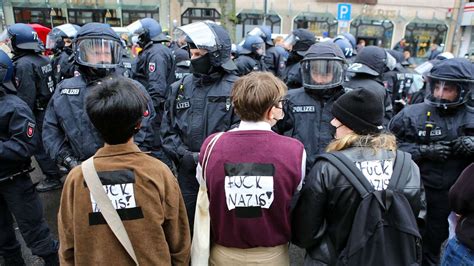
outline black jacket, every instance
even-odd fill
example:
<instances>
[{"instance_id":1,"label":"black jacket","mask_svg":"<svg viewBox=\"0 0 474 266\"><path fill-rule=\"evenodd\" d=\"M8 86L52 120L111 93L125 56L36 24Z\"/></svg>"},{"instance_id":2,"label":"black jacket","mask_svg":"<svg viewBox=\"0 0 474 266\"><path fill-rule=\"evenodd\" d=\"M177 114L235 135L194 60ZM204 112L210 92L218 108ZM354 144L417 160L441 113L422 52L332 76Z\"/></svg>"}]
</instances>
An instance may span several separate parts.
<instances>
[{"instance_id":1,"label":"black jacket","mask_svg":"<svg viewBox=\"0 0 474 266\"><path fill-rule=\"evenodd\" d=\"M301 247L306 248L308 255L305 259L305 264L332 265L346 245L349 236L356 211L362 199L360 195L347 179L331 164L324 160L317 162L307 175L298 201L292 214L292 242ZM415 216L421 219L424 218L426 206L424 192L420 178L418 166L412 161L412 170L405 186L404 193L407 198ZM374 154L374 149L366 147L352 147L341 151L354 162L359 162L394 159L393 151L381 150Z\"/></svg>"},{"instance_id":2,"label":"black jacket","mask_svg":"<svg viewBox=\"0 0 474 266\"><path fill-rule=\"evenodd\" d=\"M17 90L17 96L24 100L33 111L40 109L41 110L45 109L54 91L54 85L52 67L48 58L39 54L27 52L15 55L12 59L14 65L15 71L14 79Z\"/></svg>"},{"instance_id":3,"label":"black jacket","mask_svg":"<svg viewBox=\"0 0 474 266\"><path fill-rule=\"evenodd\" d=\"M425 157L420 152L420 146L424 144L431 144L440 141L452 141L461 136L471 136L474 132L474 108L466 106L462 106L450 113L445 114L437 108L426 103L421 103L407 106L390 121L389 127L390 131L396 135L398 143L400 149L411 154L413 159L417 163L420 168L421 175L425 186L434 189L447 190L451 187L463 170L472 162L472 158L468 158L460 155L451 155L447 160L439 161L435 161ZM430 120L434 126L430 134L429 138L425 137L427 129L427 113L430 112Z\"/></svg>"}]
</instances>

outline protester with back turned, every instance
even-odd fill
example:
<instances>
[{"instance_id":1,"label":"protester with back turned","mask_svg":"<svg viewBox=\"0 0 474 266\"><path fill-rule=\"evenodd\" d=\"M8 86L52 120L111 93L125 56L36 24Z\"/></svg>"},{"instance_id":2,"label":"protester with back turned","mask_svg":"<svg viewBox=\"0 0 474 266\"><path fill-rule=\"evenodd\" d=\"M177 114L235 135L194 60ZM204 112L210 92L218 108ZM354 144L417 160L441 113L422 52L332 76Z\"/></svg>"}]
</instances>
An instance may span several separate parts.
<instances>
[{"instance_id":1,"label":"protester with back turned","mask_svg":"<svg viewBox=\"0 0 474 266\"><path fill-rule=\"evenodd\" d=\"M332 106L333 119L331 123L336 129L335 138L327 148L329 155L337 152L362 176L356 184L352 173L346 175L341 168L325 158L319 158L307 175L297 203L292 215L292 239L295 244L306 249L305 265L414 265L421 260L419 254L414 253L419 245L420 238L415 217L422 218L424 205L421 181L418 168L415 163L407 158L404 162L408 174L404 176L393 176L398 160L395 155L403 157L410 155L396 153L396 141L395 136L383 132L383 113L382 98L370 88L353 90L339 97ZM373 192L363 197L359 191L359 184L365 184L365 188L370 188ZM401 190L393 190L391 179L400 181ZM384 218L389 222L384 226L380 226ZM354 235L371 236L366 238L362 237L354 239ZM412 241L397 242L399 238ZM384 195L378 202L377 195ZM372 199L370 207L365 204ZM367 252L365 256L358 251ZM386 210L386 217L381 217ZM389 202L389 196L393 201ZM395 209L395 213L389 211Z\"/></svg>"}]
</instances>

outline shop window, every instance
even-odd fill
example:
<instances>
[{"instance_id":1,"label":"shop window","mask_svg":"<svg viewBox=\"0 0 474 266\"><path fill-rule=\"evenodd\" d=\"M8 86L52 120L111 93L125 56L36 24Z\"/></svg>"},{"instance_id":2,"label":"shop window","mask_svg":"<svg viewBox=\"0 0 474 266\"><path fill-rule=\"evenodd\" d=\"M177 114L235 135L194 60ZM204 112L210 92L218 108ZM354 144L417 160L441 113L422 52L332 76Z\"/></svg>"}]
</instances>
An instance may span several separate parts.
<instances>
[{"instance_id":1,"label":"shop window","mask_svg":"<svg viewBox=\"0 0 474 266\"><path fill-rule=\"evenodd\" d=\"M390 20L386 20L368 19L359 18L354 20L351 24L350 32L356 37L358 43L359 39L364 39L366 43L366 46L373 45L381 47L390 49L392 45L392 40L394 25Z\"/></svg>"},{"instance_id":2,"label":"shop window","mask_svg":"<svg viewBox=\"0 0 474 266\"><path fill-rule=\"evenodd\" d=\"M194 22L207 20L216 21L220 20L221 16L219 12L215 9L211 8L188 8L181 16L181 25L186 25Z\"/></svg>"},{"instance_id":3,"label":"shop window","mask_svg":"<svg viewBox=\"0 0 474 266\"><path fill-rule=\"evenodd\" d=\"M123 25L125 26L130 24L140 19L147 18L152 18L158 21L159 21L159 11L160 10L157 9L153 10L124 10L122 11L122 15Z\"/></svg>"},{"instance_id":4,"label":"shop window","mask_svg":"<svg viewBox=\"0 0 474 266\"><path fill-rule=\"evenodd\" d=\"M50 13L51 9L47 8L31 8L17 7L13 7L14 15L15 19L15 23L27 23L25 24L33 23L40 24L47 27L51 27L51 17Z\"/></svg>"},{"instance_id":5,"label":"shop window","mask_svg":"<svg viewBox=\"0 0 474 266\"><path fill-rule=\"evenodd\" d=\"M316 36L322 36L326 33L328 37L334 38L337 34L338 23L335 17L327 15L316 15L318 14L313 15L309 14L307 15L303 14L298 16L294 20L294 24L293 28L295 29L302 28L307 29L315 33Z\"/></svg>"},{"instance_id":6,"label":"shop window","mask_svg":"<svg viewBox=\"0 0 474 266\"><path fill-rule=\"evenodd\" d=\"M69 23L76 24L80 26L81 26L87 23L94 22L104 23L104 21L106 14L107 10L105 9L97 9L93 10L89 9L68 9L68 11Z\"/></svg>"},{"instance_id":7,"label":"shop window","mask_svg":"<svg viewBox=\"0 0 474 266\"><path fill-rule=\"evenodd\" d=\"M448 29L446 25L444 24L425 23L419 22L411 22L406 26L405 33L405 38L411 53L412 57L417 57L422 58L427 57L432 43L443 44L445 43Z\"/></svg>"},{"instance_id":8,"label":"shop window","mask_svg":"<svg viewBox=\"0 0 474 266\"><path fill-rule=\"evenodd\" d=\"M253 13L240 13L237 15L238 21L236 28L236 35L243 39L247 33L256 27L263 25L263 14ZM272 33L281 33L281 19L278 15L274 14L267 14L265 25L270 27Z\"/></svg>"}]
</instances>

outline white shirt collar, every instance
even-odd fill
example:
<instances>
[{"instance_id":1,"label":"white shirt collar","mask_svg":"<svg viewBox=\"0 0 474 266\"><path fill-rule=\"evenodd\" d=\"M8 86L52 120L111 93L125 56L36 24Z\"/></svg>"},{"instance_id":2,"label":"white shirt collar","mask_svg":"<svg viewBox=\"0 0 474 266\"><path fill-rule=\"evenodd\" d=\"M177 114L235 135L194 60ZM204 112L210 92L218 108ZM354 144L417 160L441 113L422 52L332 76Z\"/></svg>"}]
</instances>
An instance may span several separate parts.
<instances>
[{"instance_id":1,"label":"white shirt collar","mask_svg":"<svg viewBox=\"0 0 474 266\"><path fill-rule=\"evenodd\" d=\"M238 128L235 129L238 130L264 130L271 131L271 126L269 123L262 121L257 122L245 121L241 121Z\"/></svg>"}]
</instances>

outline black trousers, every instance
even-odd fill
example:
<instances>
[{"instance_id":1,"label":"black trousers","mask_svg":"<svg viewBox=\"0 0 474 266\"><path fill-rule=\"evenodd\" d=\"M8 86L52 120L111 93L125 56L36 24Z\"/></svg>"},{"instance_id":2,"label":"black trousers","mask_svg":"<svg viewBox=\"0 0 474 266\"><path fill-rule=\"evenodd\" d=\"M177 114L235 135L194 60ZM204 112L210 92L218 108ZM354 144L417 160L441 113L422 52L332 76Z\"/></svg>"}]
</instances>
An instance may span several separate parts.
<instances>
[{"instance_id":1,"label":"black trousers","mask_svg":"<svg viewBox=\"0 0 474 266\"><path fill-rule=\"evenodd\" d=\"M28 174L16 177L12 180L4 181L0 183L0 256L10 256L20 251L21 247L16 238L13 226L13 215L15 218L21 233L27 245L31 250L33 254L42 257L58 252L58 243L52 237L49 229L43 217L43 209L40 199Z\"/></svg>"},{"instance_id":2,"label":"black trousers","mask_svg":"<svg viewBox=\"0 0 474 266\"><path fill-rule=\"evenodd\" d=\"M427 187L425 187L427 206L427 215L425 231L422 236L423 246L423 254L422 265L426 266L431 265L439 265L440 261L440 257L441 247L443 243L449 236L449 231L448 217L450 213L448 194L449 190L438 190Z\"/></svg>"},{"instance_id":3,"label":"black trousers","mask_svg":"<svg viewBox=\"0 0 474 266\"><path fill-rule=\"evenodd\" d=\"M43 144L42 139L42 130L45 113L45 111L35 111L36 125L35 131L36 130L35 134L39 134L40 141L39 141L36 153L34 155L35 158L44 175L49 177L61 179L61 175L58 167L53 159L46 154Z\"/></svg>"}]
</instances>

